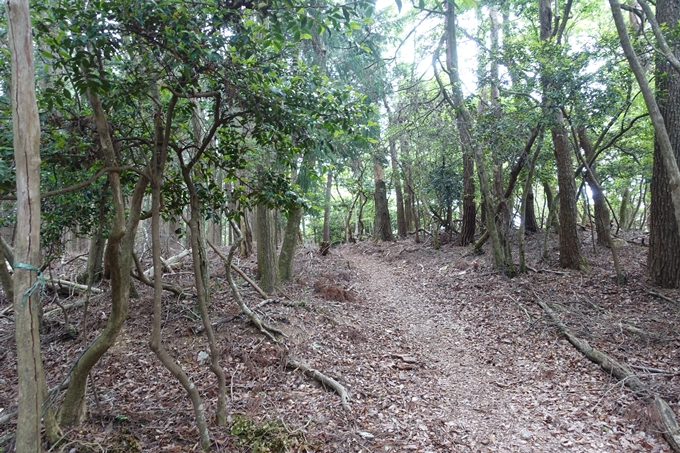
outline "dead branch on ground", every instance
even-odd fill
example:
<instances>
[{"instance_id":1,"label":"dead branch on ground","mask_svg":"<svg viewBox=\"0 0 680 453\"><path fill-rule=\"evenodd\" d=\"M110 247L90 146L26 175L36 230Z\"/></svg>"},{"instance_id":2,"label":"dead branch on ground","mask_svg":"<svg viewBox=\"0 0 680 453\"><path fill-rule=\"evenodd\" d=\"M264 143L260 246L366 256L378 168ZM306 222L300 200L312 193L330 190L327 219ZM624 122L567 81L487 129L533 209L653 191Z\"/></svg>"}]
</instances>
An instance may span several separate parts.
<instances>
[{"instance_id":1,"label":"dead branch on ground","mask_svg":"<svg viewBox=\"0 0 680 453\"><path fill-rule=\"evenodd\" d=\"M349 397L345 387L333 379L320 372L319 371L293 359L288 359L287 366L294 369L300 369L303 373L307 374L320 382L336 391L336 392L340 397L343 408L348 411L351 410L349 403Z\"/></svg>"},{"instance_id":2,"label":"dead branch on ground","mask_svg":"<svg viewBox=\"0 0 680 453\"><path fill-rule=\"evenodd\" d=\"M641 397L646 402L653 403L654 407L658 413L660 422L663 427L663 436L674 451L680 453L680 430L674 413L665 401L653 393L633 372L630 368L608 355L590 346L587 341L579 338L562 322L557 314L544 302L537 298L537 303L548 315L561 332L575 348L593 362L601 366L603 370L620 380L628 387Z\"/></svg>"}]
</instances>

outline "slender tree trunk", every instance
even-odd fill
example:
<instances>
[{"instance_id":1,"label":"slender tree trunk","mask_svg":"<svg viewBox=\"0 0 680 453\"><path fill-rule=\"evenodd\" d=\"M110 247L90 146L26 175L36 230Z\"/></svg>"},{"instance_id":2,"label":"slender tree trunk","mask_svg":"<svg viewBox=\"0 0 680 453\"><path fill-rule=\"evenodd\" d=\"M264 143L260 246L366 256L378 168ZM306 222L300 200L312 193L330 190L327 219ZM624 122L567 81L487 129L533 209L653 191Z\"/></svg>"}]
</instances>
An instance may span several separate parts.
<instances>
[{"instance_id":1,"label":"slender tree trunk","mask_svg":"<svg viewBox=\"0 0 680 453\"><path fill-rule=\"evenodd\" d=\"M610 235L609 231L610 223L609 210L603 193L597 181L597 176L594 161L590 165L591 172L586 172L586 180L588 184L593 198L595 223L597 238L597 244L609 247L608 239ZM580 146L585 151L585 162L590 162L593 156L593 151L589 137L584 126L579 126L577 130Z\"/></svg>"},{"instance_id":2,"label":"slender tree trunk","mask_svg":"<svg viewBox=\"0 0 680 453\"><path fill-rule=\"evenodd\" d=\"M486 209L486 225L490 235L494 267L501 270L505 270L506 266L503 249L495 222L492 199L492 191L488 176L487 168L484 155L472 141L471 132L472 118L464 103L459 74L456 33L457 33L455 6L451 3L446 3L446 54L447 68L452 88L452 97L451 102L456 115L456 122L464 154L468 153L472 156L477 167L477 172L483 197L487 198Z\"/></svg>"},{"instance_id":3,"label":"slender tree trunk","mask_svg":"<svg viewBox=\"0 0 680 453\"><path fill-rule=\"evenodd\" d=\"M193 406L203 450L208 450L210 446L210 439L204 407L196 386L181 367L169 354L162 344L162 294L163 290L162 275L160 226L161 220L160 215L161 187L167 151L167 147L162 134L162 114L155 115L156 137L157 146L151 171L152 203L152 254L154 274L153 325L150 341L150 348L161 362L180 383L188 394ZM158 93L154 86L152 94L158 100Z\"/></svg>"},{"instance_id":4,"label":"slender tree trunk","mask_svg":"<svg viewBox=\"0 0 680 453\"><path fill-rule=\"evenodd\" d=\"M565 268L582 269L584 261L581 255L577 226L576 191L570 143L564 123L564 116L560 109L548 101L550 94L554 89L554 81L550 80L547 69L543 68L541 72L543 89L544 109L545 114L550 116L552 124L553 153L555 157L560 195L559 219L560 223L560 265ZM553 39L553 19L550 0L539 0L540 38L544 43ZM564 17L565 22L568 17Z\"/></svg>"},{"instance_id":5,"label":"slender tree trunk","mask_svg":"<svg viewBox=\"0 0 680 453\"><path fill-rule=\"evenodd\" d=\"M332 189L333 175L330 170L327 174L327 181L325 195L325 208L324 212L323 235L323 240L322 240L326 247L330 246L331 239L330 226L331 200L331 193Z\"/></svg>"},{"instance_id":6,"label":"slender tree trunk","mask_svg":"<svg viewBox=\"0 0 680 453\"><path fill-rule=\"evenodd\" d=\"M386 185L384 179L384 169L375 158L373 162L375 191L374 193L375 213L373 236L374 240L390 241L394 240L388 206Z\"/></svg>"},{"instance_id":7,"label":"slender tree trunk","mask_svg":"<svg viewBox=\"0 0 680 453\"><path fill-rule=\"evenodd\" d=\"M401 177L399 169L399 163L396 143L396 139L392 133L389 137L389 145L392 170L392 176L394 183L396 196L397 214L397 224L398 236L403 238L407 236L408 232L405 215ZM390 108L386 98L383 100L388 114L390 124L394 126L396 122Z\"/></svg>"},{"instance_id":8,"label":"slender tree trunk","mask_svg":"<svg viewBox=\"0 0 680 453\"><path fill-rule=\"evenodd\" d=\"M18 417L16 433L16 451L22 453L41 452L41 420L44 408L43 404L46 394L45 374L41 357L39 326L40 286L39 282L40 274L40 123L36 100L32 32L28 0L8 0L6 4L9 44L11 59L11 88L14 154L16 169L17 207L17 229L21 232L18 236L14 252L14 304L18 383ZM4 257L1 264L6 270Z\"/></svg>"}]
</instances>

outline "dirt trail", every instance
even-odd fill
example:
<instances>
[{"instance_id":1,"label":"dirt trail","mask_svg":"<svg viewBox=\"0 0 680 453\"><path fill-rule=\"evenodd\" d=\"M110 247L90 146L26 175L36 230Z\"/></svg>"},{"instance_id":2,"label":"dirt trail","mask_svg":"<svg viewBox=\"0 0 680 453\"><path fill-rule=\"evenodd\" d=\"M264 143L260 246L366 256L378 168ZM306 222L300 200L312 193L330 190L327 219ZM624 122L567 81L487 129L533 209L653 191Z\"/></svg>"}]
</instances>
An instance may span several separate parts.
<instances>
[{"instance_id":1,"label":"dirt trail","mask_svg":"<svg viewBox=\"0 0 680 453\"><path fill-rule=\"evenodd\" d=\"M619 451L669 451L658 436L650 437L616 413L617 397L609 398L608 392L625 393L620 386L587 362L565 341L559 339L535 304L521 303L497 283L505 278L484 271L474 272L462 262L455 266L457 255L422 260L408 255L402 245L380 247L350 247L342 249L339 257L358 273L359 281L355 288L364 300L347 312L352 324L372 340L363 352L378 361L367 373L377 372L368 390L350 384L352 393L365 392L374 397L365 403L366 417L359 417L359 435L365 438L367 451L474 451L561 452L568 448L572 451L614 452Z\"/></svg>"}]
</instances>

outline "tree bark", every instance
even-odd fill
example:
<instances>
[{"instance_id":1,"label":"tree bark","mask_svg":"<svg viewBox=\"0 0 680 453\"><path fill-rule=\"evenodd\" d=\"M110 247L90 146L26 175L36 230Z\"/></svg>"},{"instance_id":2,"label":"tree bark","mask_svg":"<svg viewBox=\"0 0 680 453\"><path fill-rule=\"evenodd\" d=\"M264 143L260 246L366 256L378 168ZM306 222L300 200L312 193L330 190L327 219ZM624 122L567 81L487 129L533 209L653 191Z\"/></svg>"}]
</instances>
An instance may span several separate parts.
<instances>
[{"instance_id":1,"label":"tree bark","mask_svg":"<svg viewBox=\"0 0 680 453\"><path fill-rule=\"evenodd\" d=\"M322 247L329 247L331 239L330 226L331 200L331 196L333 176L332 172L328 170L327 177L325 196L325 202L324 217L323 230Z\"/></svg>"},{"instance_id":2,"label":"tree bark","mask_svg":"<svg viewBox=\"0 0 680 453\"><path fill-rule=\"evenodd\" d=\"M403 238L407 236L408 232L406 221L401 177L396 143L396 139L392 133L389 137L389 141L390 157L392 169L392 176L394 184L396 196L397 214L397 226L398 236ZM396 122L390 108L386 98L383 100L388 113L390 125L394 127Z\"/></svg>"},{"instance_id":3,"label":"tree bark","mask_svg":"<svg viewBox=\"0 0 680 453\"><path fill-rule=\"evenodd\" d=\"M390 241L394 240L388 206L386 184L384 180L384 169L375 158L373 162L375 191L374 193L375 213L373 236L374 240Z\"/></svg>"},{"instance_id":4,"label":"tree bark","mask_svg":"<svg viewBox=\"0 0 680 453\"><path fill-rule=\"evenodd\" d=\"M73 425L81 423L86 414L85 396L87 379L89 372L103 355L114 343L121 329L128 312L130 293L130 273L136 232L140 220L143 198L149 181L141 176L136 183L127 211L125 204L123 190L118 172L109 172L109 181L114 209L112 225L105 253L105 260L110 268L111 290L111 311L106 325L100 335L83 353L72 369L70 382L60 410L59 419L61 425ZM88 96L93 113L102 151L108 166L118 166L115 152L105 113L97 93L88 92ZM126 211L128 217L126 222Z\"/></svg>"},{"instance_id":5,"label":"tree bark","mask_svg":"<svg viewBox=\"0 0 680 453\"><path fill-rule=\"evenodd\" d=\"M279 272L279 277L281 281L291 281L293 276L293 271L294 259L299 231L300 223L303 216L303 208L299 207L292 210L288 215L284 237L282 244L278 262Z\"/></svg>"},{"instance_id":6,"label":"tree bark","mask_svg":"<svg viewBox=\"0 0 680 453\"><path fill-rule=\"evenodd\" d=\"M274 222L273 211L266 206L262 205L256 206L257 226L257 255L258 277L260 281L260 286L265 292L270 293L274 291L278 282L278 271L277 246L275 240L275 226Z\"/></svg>"},{"instance_id":7,"label":"tree bark","mask_svg":"<svg viewBox=\"0 0 680 453\"><path fill-rule=\"evenodd\" d=\"M648 270L655 285L667 288L680 288L680 238L666 165L661 154L661 147L657 138L654 148L653 173L651 184L650 231L650 244L648 258ZM672 147L676 162L680 161L680 76L665 58L657 56L655 75L658 103ZM657 0L656 12L658 23L671 25L680 21L680 4L675 0ZM676 49L675 54L680 56L680 39L676 39L669 43L672 48Z\"/></svg>"},{"instance_id":8,"label":"tree bark","mask_svg":"<svg viewBox=\"0 0 680 453\"><path fill-rule=\"evenodd\" d=\"M580 146L585 151L585 162L592 162L589 167L590 171L586 171L586 180L589 186L592 196L594 205L595 224L597 236L597 244L608 247L610 235L609 231L610 223L609 209L607 205L602 191L597 181L597 177L594 160L592 161L593 155L593 151L590 140L586 131L585 126L579 126L577 130Z\"/></svg>"},{"instance_id":9,"label":"tree bark","mask_svg":"<svg viewBox=\"0 0 680 453\"><path fill-rule=\"evenodd\" d=\"M449 1L446 5L446 63L452 90L452 96L450 101L455 112L457 126L463 151L463 155L467 154L473 157L476 165L482 196L487 199L486 208L486 226L490 235L494 267L500 270L505 270L506 266L503 250L495 221L492 199L492 191L488 176L487 168L484 155L472 141L471 131L472 125L472 118L464 102L459 74L456 32L457 32L455 6Z\"/></svg>"},{"instance_id":10,"label":"tree bark","mask_svg":"<svg viewBox=\"0 0 680 453\"><path fill-rule=\"evenodd\" d=\"M609 0L622 47L642 92L655 132L656 143L655 148L655 156L658 145L658 156L662 159L667 176L668 186L670 190L671 200L675 222L676 235L680 230L680 172L676 155L666 124L664 117L660 109L655 96L647 79L646 74L640 63L629 39L627 30L618 0ZM677 130L677 126L671 129Z\"/></svg>"},{"instance_id":11,"label":"tree bark","mask_svg":"<svg viewBox=\"0 0 680 453\"><path fill-rule=\"evenodd\" d=\"M550 116L553 142L553 152L555 157L560 195L560 207L559 211L560 231L559 237L560 245L560 265L564 268L582 269L584 261L581 255L577 228L576 189L573 174L574 170L571 155L571 147L565 126L563 112L556 106L551 104L548 100L550 92L554 89L553 82L547 76L547 70L542 70L542 77L544 108L545 114ZM552 13L550 0L539 0L540 38L542 42L548 42L553 38L552 21ZM569 18L565 17L565 21Z\"/></svg>"},{"instance_id":12,"label":"tree bark","mask_svg":"<svg viewBox=\"0 0 680 453\"><path fill-rule=\"evenodd\" d=\"M162 344L162 297L163 287L162 278L163 266L161 258L160 218L161 188L166 158L168 149L166 140L163 133L164 129L162 122L163 115L158 111L155 117L156 149L153 157L153 161L150 169L152 193L152 250L154 287L153 310L153 326L149 344L151 349L161 362L180 383L188 394L193 406L203 450L208 450L210 446L210 438L207 426L207 420L201 398L195 385L181 367L169 354ZM152 86L152 96L160 103L158 91Z\"/></svg>"},{"instance_id":13,"label":"tree bark","mask_svg":"<svg viewBox=\"0 0 680 453\"><path fill-rule=\"evenodd\" d=\"M18 233L14 254L14 293L15 333L17 353L18 391L18 416L16 434L16 452L41 452L41 420L46 389L45 376L41 356L39 326L40 294L40 180L40 122L36 100L32 32L28 0L8 0L6 4L9 44L11 59L11 89L14 153L16 170L17 210L17 225ZM5 266L4 257L1 266Z\"/></svg>"}]
</instances>

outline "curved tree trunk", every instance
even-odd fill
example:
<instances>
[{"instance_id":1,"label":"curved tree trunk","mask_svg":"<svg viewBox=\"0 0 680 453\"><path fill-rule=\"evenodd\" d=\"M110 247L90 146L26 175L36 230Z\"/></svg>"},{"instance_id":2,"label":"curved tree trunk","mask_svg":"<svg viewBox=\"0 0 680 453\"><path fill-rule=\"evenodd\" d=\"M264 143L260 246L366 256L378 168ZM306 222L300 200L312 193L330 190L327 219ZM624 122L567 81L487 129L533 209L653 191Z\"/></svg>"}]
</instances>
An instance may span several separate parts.
<instances>
[{"instance_id":1,"label":"curved tree trunk","mask_svg":"<svg viewBox=\"0 0 680 453\"><path fill-rule=\"evenodd\" d=\"M154 161L150 172L152 179L151 183L152 189L152 254L154 274L153 323L153 328L149 344L151 349L161 362L180 383L188 394L193 406L201 441L202 448L207 451L210 447L210 439L204 407L197 388L182 368L168 353L162 344L162 331L161 327L162 313L162 295L163 291L160 230L161 218L160 214L161 194L160 190L163 178L163 173L167 152L167 145L162 135L163 127L160 114L156 114L155 121L157 150L154 156ZM153 94L155 99L159 98L157 90Z\"/></svg>"},{"instance_id":2,"label":"curved tree trunk","mask_svg":"<svg viewBox=\"0 0 680 453\"><path fill-rule=\"evenodd\" d=\"M474 182L474 164L473 159L469 152L463 150L463 195L462 218L460 241L460 246L467 246L474 241L474 237L476 225L475 183Z\"/></svg>"},{"instance_id":3,"label":"curved tree trunk","mask_svg":"<svg viewBox=\"0 0 680 453\"><path fill-rule=\"evenodd\" d=\"M90 371L102 356L114 343L121 329L128 312L130 293L130 273L136 232L140 219L143 198L148 182L146 178L140 177L137 182L127 211L119 173L113 172L108 174L114 209L114 216L105 253L105 261L110 265L111 293L111 311L106 325L100 335L83 353L73 368L70 383L60 410L59 419L62 425L78 425L85 417L85 396L87 377ZM87 93L92 108L103 154L109 166L116 166L117 162L106 116L97 93ZM126 211L129 217L126 222Z\"/></svg>"}]
</instances>

